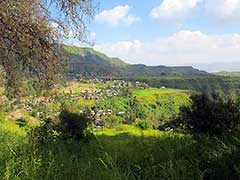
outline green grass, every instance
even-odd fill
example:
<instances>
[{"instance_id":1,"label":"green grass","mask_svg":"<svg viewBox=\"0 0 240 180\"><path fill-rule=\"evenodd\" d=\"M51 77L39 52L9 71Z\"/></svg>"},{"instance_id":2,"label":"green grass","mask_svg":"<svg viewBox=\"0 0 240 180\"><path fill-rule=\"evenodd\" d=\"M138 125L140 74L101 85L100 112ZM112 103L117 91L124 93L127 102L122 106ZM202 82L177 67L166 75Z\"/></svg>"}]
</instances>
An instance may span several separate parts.
<instances>
[{"instance_id":1,"label":"green grass","mask_svg":"<svg viewBox=\"0 0 240 180\"><path fill-rule=\"evenodd\" d=\"M79 102L78 100L76 104L80 107L89 107L90 108L95 105L96 101L95 103L95 100L79 100Z\"/></svg>"},{"instance_id":2,"label":"green grass","mask_svg":"<svg viewBox=\"0 0 240 180\"><path fill-rule=\"evenodd\" d=\"M134 90L132 95L136 96L136 99L139 104L139 110L137 111L142 111L143 117L143 119L147 119L151 121L154 125L154 123L160 124L165 123L160 121L165 121L177 115L179 112L180 107L184 105L188 105L190 102L188 91L172 89L165 89L149 88L151 89L138 90Z\"/></svg>"},{"instance_id":3,"label":"green grass","mask_svg":"<svg viewBox=\"0 0 240 180\"><path fill-rule=\"evenodd\" d=\"M141 97L144 96L158 95L162 95L175 94L185 93L188 91L174 89L170 89L166 88L167 89L152 88L148 88L150 89L145 89L135 90L133 91L133 95Z\"/></svg>"},{"instance_id":4,"label":"green grass","mask_svg":"<svg viewBox=\"0 0 240 180\"><path fill-rule=\"evenodd\" d=\"M162 132L155 130L147 130L143 131L133 126L127 125L122 125L112 129L105 129L98 131L94 131L94 136L80 141L47 138L41 144L35 136L27 136L23 131L13 124L7 125L2 120L0 125L4 124L0 129L0 179L23 180L35 179L40 180L60 180L64 179L73 180L79 179L86 180L156 180L160 179L169 180L176 180L209 179L217 180L233 179L237 177L237 171L240 167L238 147L240 146L240 140L239 136L228 136L219 138L204 136L200 136L196 139L191 135L167 132ZM235 170L231 168L230 163L234 163ZM44 134L40 136L43 138Z\"/></svg>"},{"instance_id":5,"label":"green grass","mask_svg":"<svg viewBox=\"0 0 240 180\"><path fill-rule=\"evenodd\" d=\"M108 129L108 128L94 132L95 135L98 136L106 135L107 136L114 136L126 133L133 136L140 137L142 136L147 137L159 137L164 133L157 130L150 129L146 130L142 130L134 126L128 125L121 125L115 128Z\"/></svg>"},{"instance_id":6,"label":"green grass","mask_svg":"<svg viewBox=\"0 0 240 180\"><path fill-rule=\"evenodd\" d=\"M17 126L14 122L10 121L8 121L1 119L0 122L1 126L0 127L0 131L3 133L5 133L13 135L17 137L22 137L26 136L26 132L22 129Z\"/></svg>"},{"instance_id":7,"label":"green grass","mask_svg":"<svg viewBox=\"0 0 240 180\"><path fill-rule=\"evenodd\" d=\"M25 131L17 126L14 122L3 120L0 116L0 179L9 179L10 173L9 175L8 166L9 163L13 163L17 155L17 149L22 145L26 143L26 135L27 135Z\"/></svg>"}]
</instances>

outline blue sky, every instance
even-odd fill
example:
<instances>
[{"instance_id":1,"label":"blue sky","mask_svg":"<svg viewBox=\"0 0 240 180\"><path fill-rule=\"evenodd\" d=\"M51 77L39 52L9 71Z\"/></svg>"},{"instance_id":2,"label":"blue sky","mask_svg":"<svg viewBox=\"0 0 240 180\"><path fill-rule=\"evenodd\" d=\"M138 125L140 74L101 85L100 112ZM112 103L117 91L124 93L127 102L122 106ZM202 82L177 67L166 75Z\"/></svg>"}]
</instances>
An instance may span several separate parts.
<instances>
[{"instance_id":1,"label":"blue sky","mask_svg":"<svg viewBox=\"0 0 240 180\"><path fill-rule=\"evenodd\" d=\"M135 0L116 0L112 1L99 1L100 4L100 8L97 14L98 14L105 10L110 10L118 6L129 6L129 14L133 14L140 18L141 20L132 24L128 26L124 23L120 23L114 26L108 23L100 23L95 20L91 22L90 26L90 30L96 33L97 41L102 42L107 42L123 40L131 40L135 39L148 40L152 40L161 37L169 36L178 31L181 30L201 31L205 33L212 34L218 34L235 33L240 31L240 24L235 25L230 23L222 24L215 22L211 22L209 15L202 13L202 9L198 7L203 6L203 1L199 3L199 6L193 10L197 10L188 16L189 17L174 21L170 23L165 22L162 19L162 22L152 18L150 15L152 9L162 4L163 0L141 0L143 1Z\"/></svg>"},{"instance_id":2,"label":"blue sky","mask_svg":"<svg viewBox=\"0 0 240 180\"><path fill-rule=\"evenodd\" d=\"M161 64L170 65L187 65L215 63L221 63L240 62L240 0L110 0L106 1L96 0L99 4L99 8L94 18L88 26L91 33L90 37L95 43L94 48L110 56L117 56L130 63L142 63L150 65L157 65ZM74 40L72 44L81 47L80 43Z\"/></svg>"}]
</instances>

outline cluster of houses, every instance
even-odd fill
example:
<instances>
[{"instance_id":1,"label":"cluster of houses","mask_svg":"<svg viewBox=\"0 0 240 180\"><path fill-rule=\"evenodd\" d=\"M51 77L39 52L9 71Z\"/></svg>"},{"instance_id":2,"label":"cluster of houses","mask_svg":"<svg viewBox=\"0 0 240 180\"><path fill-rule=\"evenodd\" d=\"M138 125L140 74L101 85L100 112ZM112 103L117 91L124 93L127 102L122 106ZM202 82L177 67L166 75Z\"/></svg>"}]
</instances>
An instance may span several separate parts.
<instances>
[{"instance_id":1,"label":"cluster of houses","mask_svg":"<svg viewBox=\"0 0 240 180\"><path fill-rule=\"evenodd\" d=\"M125 93L126 87L130 87L147 88L149 84L142 82L137 81L135 82L129 82L122 80L113 80L110 78L101 79L97 78L94 78L90 79L79 79L77 80L83 83L100 84L106 84L103 86L107 88L97 89L95 88L91 89L78 93L72 93L72 90L68 93L62 93L50 96L51 97L34 97L31 99L26 99L12 104L13 109L17 109L22 108L29 112L35 112L34 109L40 107L45 107L50 103L55 103L60 101L58 100L69 100L73 101L84 100L105 100L112 97L117 96L123 96ZM93 107L90 113L94 120L97 128L100 128L104 126L104 121L102 120L109 116L113 115L113 112L111 109L105 109L105 110L98 107ZM121 116L125 115L125 112L114 112L117 115ZM43 112L37 112L39 116ZM41 108L40 109L39 111L42 111ZM81 109L80 112L82 112Z\"/></svg>"},{"instance_id":2,"label":"cluster of houses","mask_svg":"<svg viewBox=\"0 0 240 180\"><path fill-rule=\"evenodd\" d=\"M143 82L135 81L137 82L129 82L122 80L113 80L110 78L101 79L97 78L93 78L91 79L79 79L80 82L90 83L97 84L110 84L106 87L108 88L100 89L96 89L96 88L78 93L79 94L73 94L71 90L70 89L70 93L67 94L63 93L59 95L54 95L50 97L43 97L24 100L24 101L17 104L15 108L17 108L17 106L23 106L26 110L31 111L32 107L37 105L44 104L53 103L55 102L57 97L60 97L66 99L75 101L82 100L103 100L110 97L119 96L123 95L123 88L128 87L132 87L145 88L149 87L147 83Z\"/></svg>"},{"instance_id":3,"label":"cluster of houses","mask_svg":"<svg viewBox=\"0 0 240 180\"><path fill-rule=\"evenodd\" d=\"M76 94L71 93L67 94L61 94L61 96L64 96L64 99L73 100L71 101L86 100L103 100L110 97L122 95L123 93L121 89L116 86L112 86L105 89L96 89L84 91Z\"/></svg>"},{"instance_id":4,"label":"cluster of houses","mask_svg":"<svg viewBox=\"0 0 240 180\"><path fill-rule=\"evenodd\" d=\"M147 83L143 82L136 81L135 84L135 86L141 88L145 89L149 87L149 85Z\"/></svg>"},{"instance_id":5,"label":"cluster of houses","mask_svg":"<svg viewBox=\"0 0 240 180\"><path fill-rule=\"evenodd\" d=\"M94 78L86 80L85 78L79 78L78 81L81 82L88 83L99 84L103 83L101 84L107 84L114 83L114 86L119 87L132 87L147 88L150 86L145 82L136 81L134 82L122 80L112 80L112 78Z\"/></svg>"},{"instance_id":6,"label":"cluster of houses","mask_svg":"<svg viewBox=\"0 0 240 180\"><path fill-rule=\"evenodd\" d=\"M31 112L34 108L35 107L41 105L47 105L49 103L54 103L55 101L55 97L41 97L39 98L28 99L22 100L20 102L16 103L15 103L12 105L13 109L17 109L22 108L26 110L27 111Z\"/></svg>"},{"instance_id":7,"label":"cluster of houses","mask_svg":"<svg viewBox=\"0 0 240 180\"><path fill-rule=\"evenodd\" d=\"M95 88L91 90L84 91L78 94L75 94L71 93L72 91L69 92L68 99L71 100L81 100L79 99L88 100L103 100L110 97L118 96L123 95L123 88L125 87L129 87L133 86L133 83L124 81L125 80L120 80L102 79L94 78L92 79L87 80L85 79L80 79L79 81L84 83L97 84L107 84L107 87L103 89L97 89ZM140 82L138 87L139 87L144 84L140 84ZM144 86L146 86L147 87L145 83Z\"/></svg>"},{"instance_id":8,"label":"cluster of houses","mask_svg":"<svg viewBox=\"0 0 240 180\"><path fill-rule=\"evenodd\" d=\"M97 110L97 107L95 110L94 108L91 112L91 114L94 120L95 127L96 129L100 129L104 127L105 125L104 121L102 120L108 116L111 116L113 112L113 111L109 109L107 110L100 110L102 109Z\"/></svg>"},{"instance_id":9,"label":"cluster of houses","mask_svg":"<svg viewBox=\"0 0 240 180\"><path fill-rule=\"evenodd\" d=\"M66 73L66 76L72 79L80 78L84 77L85 78L90 77L88 78L100 77L104 77L109 75L109 72L93 72L81 71L83 72L73 73Z\"/></svg>"},{"instance_id":10,"label":"cluster of houses","mask_svg":"<svg viewBox=\"0 0 240 180\"><path fill-rule=\"evenodd\" d=\"M90 115L94 121L95 129L99 129L104 128L105 124L105 123L104 119L116 113L112 111L114 110L108 109L104 110L97 106L94 106L91 108ZM117 112L116 115L121 116L122 116L126 113L124 112ZM84 111L80 110L80 113L84 113Z\"/></svg>"}]
</instances>

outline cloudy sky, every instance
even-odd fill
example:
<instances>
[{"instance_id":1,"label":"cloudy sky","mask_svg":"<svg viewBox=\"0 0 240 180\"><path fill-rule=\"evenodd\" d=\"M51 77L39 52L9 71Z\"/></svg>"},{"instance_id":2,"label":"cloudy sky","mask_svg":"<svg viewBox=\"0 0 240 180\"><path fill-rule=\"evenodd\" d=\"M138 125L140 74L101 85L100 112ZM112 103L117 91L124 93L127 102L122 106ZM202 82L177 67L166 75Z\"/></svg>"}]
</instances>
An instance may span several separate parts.
<instances>
[{"instance_id":1,"label":"cloudy sky","mask_svg":"<svg viewBox=\"0 0 240 180\"><path fill-rule=\"evenodd\" d=\"M91 37L95 42L94 48L112 57L119 57L130 63L143 63L149 65L189 65L209 63L232 63L240 62L240 0L140 0L112 0L104 1L98 0L100 7L94 19L89 26L91 33ZM80 46L79 42L74 41L70 42L75 45Z\"/></svg>"}]
</instances>

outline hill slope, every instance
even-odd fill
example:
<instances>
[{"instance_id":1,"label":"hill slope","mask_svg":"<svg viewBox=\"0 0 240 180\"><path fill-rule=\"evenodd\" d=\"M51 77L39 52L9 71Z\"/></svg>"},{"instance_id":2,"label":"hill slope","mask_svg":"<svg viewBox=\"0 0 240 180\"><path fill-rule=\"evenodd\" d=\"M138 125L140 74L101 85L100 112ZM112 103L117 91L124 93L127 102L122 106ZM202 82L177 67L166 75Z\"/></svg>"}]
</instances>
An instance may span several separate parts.
<instances>
[{"instance_id":1,"label":"hill slope","mask_svg":"<svg viewBox=\"0 0 240 180\"><path fill-rule=\"evenodd\" d=\"M202 75L207 73L194 68L190 66L177 67L157 66L148 66L141 64L135 64L133 65L125 63L124 61L118 58L111 58L102 53L98 52L91 48L82 48L71 46L64 46L63 47L66 52L70 55L71 63L71 68L70 72L72 73L86 75L98 75L103 76L110 75L121 76L144 75L148 76L171 75L179 75L183 76L196 75Z\"/></svg>"},{"instance_id":2,"label":"hill slope","mask_svg":"<svg viewBox=\"0 0 240 180\"><path fill-rule=\"evenodd\" d=\"M240 77L240 72L234 72L220 71L222 72L213 73L216 75L221 76L234 77Z\"/></svg>"}]
</instances>

